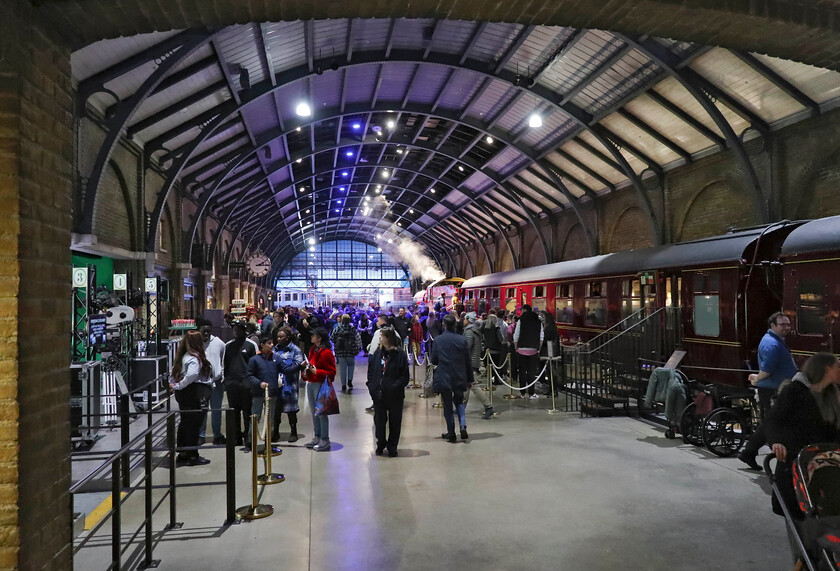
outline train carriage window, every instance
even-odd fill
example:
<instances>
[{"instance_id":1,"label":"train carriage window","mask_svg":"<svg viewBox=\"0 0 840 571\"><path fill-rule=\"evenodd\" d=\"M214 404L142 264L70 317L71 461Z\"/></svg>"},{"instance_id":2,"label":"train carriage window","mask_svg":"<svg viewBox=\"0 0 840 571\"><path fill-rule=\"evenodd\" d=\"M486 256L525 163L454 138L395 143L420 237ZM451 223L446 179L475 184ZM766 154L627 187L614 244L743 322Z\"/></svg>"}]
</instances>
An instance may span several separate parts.
<instances>
[{"instance_id":1,"label":"train carriage window","mask_svg":"<svg viewBox=\"0 0 840 571\"><path fill-rule=\"evenodd\" d=\"M602 326L606 326L607 300L606 301L607 288L606 281L596 281L592 282L588 282L586 286L586 293L585 306L586 314L585 321L587 325Z\"/></svg>"},{"instance_id":2,"label":"train carriage window","mask_svg":"<svg viewBox=\"0 0 840 571\"><path fill-rule=\"evenodd\" d=\"M486 297L486 290L482 290L484 289L480 290L479 291L479 299L485 299Z\"/></svg>"},{"instance_id":3,"label":"train carriage window","mask_svg":"<svg viewBox=\"0 0 840 571\"><path fill-rule=\"evenodd\" d=\"M573 300L573 291L572 284L561 284L556 286L555 301L555 320L559 323L573 323L574 319Z\"/></svg>"},{"instance_id":4,"label":"train carriage window","mask_svg":"<svg viewBox=\"0 0 840 571\"><path fill-rule=\"evenodd\" d=\"M546 286L534 286L533 289L532 302L531 304L533 309L537 310L546 310L546 302L545 298L546 292Z\"/></svg>"},{"instance_id":5,"label":"train carriage window","mask_svg":"<svg viewBox=\"0 0 840 571\"><path fill-rule=\"evenodd\" d=\"M491 291L491 298L497 300L499 299L500 292L500 288L493 288Z\"/></svg>"},{"instance_id":6,"label":"train carriage window","mask_svg":"<svg viewBox=\"0 0 840 571\"><path fill-rule=\"evenodd\" d=\"M506 294L505 308L509 311L514 311L516 307L516 288L505 288Z\"/></svg>"},{"instance_id":7,"label":"train carriage window","mask_svg":"<svg viewBox=\"0 0 840 571\"><path fill-rule=\"evenodd\" d=\"M694 275L694 333L699 336L716 337L720 336L720 309L719 278L718 274L705 274L699 273Z\"/></svg>"},{"instance_id":8,"label":"train carriage window","mask_svg":"<svg viewBox=\"0 0 840 571\"><path fill-rule=\"evenodd\" d=\"M806 335L811 334L822 335L826 333L826 323L825 319L827 312L825 301L826 281L817 279L799 281L798 285L797 304L797 333Z\"/></svg>"},{"instance_id":9,"label":"train carriage window","mask_svg":"<svg viewBox=\"0 0 840 571\"><path fill-rule=\"evenodd\" d=\"M621 281L622 291L622 295L621 318L624 319L628 317L632 314L641 309L641 284L639 279L626 279Z\"/></svg>"},{"instance_id":10,"label":"train carriage window","mask_svg":"<svg viewBox=\"0 0 840 571\"><path fill-rule=\"evenodd\" d=\"M469 300L473 300L475 292L472 290L471 290L467 292L467 299Z\"/></svg>"}]
</instances>

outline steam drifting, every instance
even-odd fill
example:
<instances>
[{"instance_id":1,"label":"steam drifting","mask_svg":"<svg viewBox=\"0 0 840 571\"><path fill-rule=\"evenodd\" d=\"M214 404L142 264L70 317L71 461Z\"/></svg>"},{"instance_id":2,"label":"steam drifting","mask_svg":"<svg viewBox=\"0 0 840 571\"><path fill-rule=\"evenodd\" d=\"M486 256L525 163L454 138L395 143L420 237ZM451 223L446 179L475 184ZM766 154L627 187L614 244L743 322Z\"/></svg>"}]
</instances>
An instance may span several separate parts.
<instances>
[{"instance_id":1,"label":"steam drifting","mask_svg":"<svg viewBox=\"0 0 840 571\"><path fill-rule=\"evenodd\" d=\"M408 239L397 236L398 228L393 225L389 232L384 233L380 245L384 251L396 261L407 265L413 278L419 278L423 281L436 281L445 277L445 275L433 260L425 254L422 246ZM373 199L373 204L390 214L390 204L381 194ZM392 239L391 234L395 235Z\"/></svg>"}]
</instances>

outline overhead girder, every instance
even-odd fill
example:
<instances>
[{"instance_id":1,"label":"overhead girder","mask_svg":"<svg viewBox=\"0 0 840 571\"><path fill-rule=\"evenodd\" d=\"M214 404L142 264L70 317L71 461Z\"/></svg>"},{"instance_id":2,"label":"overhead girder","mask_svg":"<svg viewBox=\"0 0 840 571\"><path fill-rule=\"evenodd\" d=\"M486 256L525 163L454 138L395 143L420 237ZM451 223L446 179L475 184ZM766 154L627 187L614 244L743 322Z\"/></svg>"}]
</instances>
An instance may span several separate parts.
<instances>
[{"instance_id":1,"label":"overhead girder","mask_svg":"<svg viewBox=\"0 0 840 571\"><path fill-rule=\"evenodd\" d=\"M252 156L257 151L251 150L236 163L232 162L230 167L224 173L217 176L217 181L211 190L206 190L199 203L197 216L188 235L191 239L194 234L198 218L202 216L210 200L227 176L236 172L236 168ZM269 179L271 175L294 164L296 160L310 157L319 152L333 148L331 144L321 149L316 149L316 153L300 156L287 157L266 169L265 180ZM453 160L458 160L455 156L425 143L416 142L412 145L400 142L400 146L416 148L445 156ZM448 187L455 188L474 199L480 198L481 195L477 195L459 185L454 185L425 173L408 169L403 169L434 180L438 180ZM473 169L480 172L499 186L504 181L493 173L488 173L482 169L469 158L465 158L461 162ZM384 149L389 144L381 141L364 141L350 140L345 144L363 144L369 146L382 145ZM375 164L368 163L362 168L395 168L390 164ZM344 168L326 170L316 173L310 176L316 176ZM266 142L262 142L259 146L263 146ZM555 179L549 171L549 176ZM291 125L292 130L297 128ZM292 181L293 185L298 181Z\"/></svg>"},{"instance_id":2,"label":"overhead girder","mask_svg":"<svg viewBox=\"0 0 840 571\"><path fill-rule=\"evenodd\" d=\"M452 69L461 69L483 75L487 78L505 81L513 85L516 89L530 92L550 105L562 111L582 128L591 132L614 157L619 151L615 145L623 146L629 150L634 147L628 145L616 135L603 128L601 134L591 128L596 119L570 103L560 104L553 101L557 94L539 84L527 88L517 84L515 74L503 69L497 74L490 74L485 67L485 62L463 58L457 64L454 57L447 54L431 53L424 59L413 50L400 50L383 57L381 52L363 52L352 61L345 60L343 66L339 62L339 67L386 62L412 62L436 64L446 66ZM305 65L279 74L276 85L265 82L252 88L241 105L245 106L264 95L288 84L308 77L311 73ZM629 178L640 195L643 209L654 217L650 219L656 231L656 240L660 240L655 217L640 180L631 169L628 173L629 164L616 158L621 169ZM650 168L656 169L660 166L648 158L643 158ZM549 149L537 156L540 158L553 149ZM333 58L324 62L331 64L336 60ZM589 228L582 219L582 227ZM465 115L469 108L469 104L464 109ZM611 145L610 140L617 142ZM590 82L594 77L588 77ZM587 236L592 242L587 230ZM262 146L257 142L256 147Z\"/></svg>"},{"instance_id":3,"label":"overhead girder","mask_svg":"<svg viewBox=\"0 0 840 571\"><path fill-rule=\"evenodd\" d=\"M660 43L649 38L632 38L622 35L625 41L633 43L638 49L677 80L698 102L712 119L718 128L724 135L728 145L732 150L746 175L755 211L761 223L769 222L769 212L763 190L754 168L741 141L711 98L712 94L721 99L722 92L716 89L697 73L687 68L678 69L678 59ZM730 103L725 104L740 114L766 137L770 129L765 122L749 111L745 113L732 107Z\"/></svg>"},{"instance_id":4,"label":"overhead girder","mask_svg":"<svg viewBox=\"0 0 840 571\"><path fill-rule=\"evenodd\" d=\"M113 106L113 115L106 120L107 132L98 152L87 180L80 181L80 191L76 195L74 207L75 216L74 227L76 232L89 235L92 231L95 200L108 162L126 126L145 101L163 81L166 75L212 39L211 31L203 30L188 30L177 35L175 41L165 41L167 50L158 56L160 63L131 96ZM103 86L111 75L104 72L94 76L80 86L78 97L80 110L84 112L87 100L92 94L101 91L107 91ZM138 61L137 65L145 64Z\"/></svg>"}]
</instances>

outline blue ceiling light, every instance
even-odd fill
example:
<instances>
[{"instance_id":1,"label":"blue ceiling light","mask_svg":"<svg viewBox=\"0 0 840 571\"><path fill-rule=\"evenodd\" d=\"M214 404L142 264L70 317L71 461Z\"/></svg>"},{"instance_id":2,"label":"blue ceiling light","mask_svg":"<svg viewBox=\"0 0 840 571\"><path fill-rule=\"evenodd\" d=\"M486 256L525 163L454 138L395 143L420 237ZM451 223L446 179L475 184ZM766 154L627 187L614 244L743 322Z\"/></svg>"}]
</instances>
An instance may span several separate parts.
<instances>
[{"instance_id":1,"label":"blue ceiling light","mask_svg":"<svg viewBox=\"0 0 840 571\"><path fill-rule=\"evenodd\" d=\"M345 187L344 186L340 186L342 187L339 187L340 192L341 191L345 191Z\"/></svg>"},{"instance_id":2,"label":"blue ceiling light","mask_svg":"<svg viewBox=\"0 0 840 571\"><path fill-rule=\"evenodd\" d=\"M346 177L350 174L346 171L343 171L341 174L341 176Z\"/></svg>"},{"instance_id":3,"label":"blue ceiling light","mask_svg":"<svg viewBox=\"0 0 840 571\"><path fill-rule=\"evenodd\" d=\"M347 157L353 157L354 155L353 151L351 150L349 150L345 153Z\"/></svg>"},{"instance_id":4,"label":"blue ceiling light","mask_svg":"<svg viewBox=\"0 0 840 571\"><path fill-rule=\"evenodd\" d=\"M361 124L359 123L353 123L352 125L352 129L357 130L361 129Z\"/></svg>"}]
</instances>

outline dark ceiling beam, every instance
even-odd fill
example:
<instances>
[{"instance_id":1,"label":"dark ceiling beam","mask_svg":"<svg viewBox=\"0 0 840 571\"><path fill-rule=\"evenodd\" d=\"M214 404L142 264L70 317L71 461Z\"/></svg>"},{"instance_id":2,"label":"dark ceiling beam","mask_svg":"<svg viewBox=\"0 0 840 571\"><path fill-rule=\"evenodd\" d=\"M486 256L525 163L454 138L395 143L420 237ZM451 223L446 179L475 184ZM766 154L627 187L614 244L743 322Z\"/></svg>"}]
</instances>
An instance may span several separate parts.
<instances>
[{"instance_id":1,"label":"dark ceiling beam","mask_svg":"<svg viewBox=\"0 0 840 571\"><path fill-rule=\"evenodd\" d=\"M426 59L431 50L439 32L441 27L441 19L436 19L433 24L432 28L432 32L430 35L427 46L424 52L423 59Z\"/></svg>"},{"instance_id":2,"label":"dark ceiling beam","mask_svg":"<svg viewBox=\"0 0 840 571\"><path fill-rule=\"evenodd\" d=\"M527 169L511 179L520 181L542 197L548 200L557 207L564 208L567 206L555 198L548 195L541 189L523 177L524 172L536 178L543 184L553 187L552 181L547 177L538 172L534 172ZM574 183L585 193L594 193L581 181L570 175L561 169L556 169L558 176L566 178Z\"/></svg>"},{"instance_id":3,"label":"dark ceiling beam","mask_svg":"<svg viewBox=\"0 0 840 571\"><path fill-rule=\"evenodd\" d=\"M575 30L566 40L561 43L555 51L540 67L536 69L534 74L530 77L530 84L536 83L541 76L557 61L566 56L584 36L589 31L585 28Z\"/></svg>"},{"instance_id":4,"label":"dark ceiling beam","mask_svg":"<svg viewBox=\"0 0 840 571\"><path fill-rule=\"evenodd\" d=\"M309 73L313 73L315 69L314 60L314 20L306 20L304 23L304 44L305 56Z\"/></svg>"},{"instance_id":5,"label":"dark ceiling beam","mask_svg":"<svg viewBox=\"0 0 840 571\"><path fill-rule=\"evenodd\" d=\"M401 106L404 107L408 104L408 101L415 84L420 72L421 66L420 64L417 64L412 74L411 78L405 91L405 94L402 101Z\"/></svg>"},{"instance_id":6,"label":"dark ceiling beam","mask_svg":"<svg viewBox=\"0 0 840 571\"><path fill-rule=\"evenodd\" d=\"M498 75L510 61L525 42L536 26L534 25L527 25L519 32L509 47L498 61L493 74Z\"/></svg>"},{"instance_id":7,"label":"dark ceiling beam","mask_svg":"<svg viewBox=\"0 0 840 571\"><path fill-rule=\"evenodd\" d=\"M812 116L820 115L821 111L819 104L786 79L773 70L766 64L750 53L732 49L731 53L766 79L780 89L807 109L811 111Z\"/></svg>"},{"instance_id":8,"label":"dark ceiling beam","mask_svg":"<svg viewBox=\"0 0 840 571\"><path fill-rule=\"evenodd\" d=\"M760 223L769 222L769 211L759 179L742 143L724 116L712 100L713 94L710 90L710 84L698 74L689 68L677 69L678 58L669 50L659 42L651 39L641 39L622 36L625 40L634 44L640 51L670 74L695 98L714 121L718 128L724 135L730 148L733 152L747 178L754 209ZM752 126L766 135L767 131L756 125ZM715 92L718 90L711 86Z\"/></svg>"},{"instance_id":9,"label":"dark ceiling beam","mask_svg":"<svg viewBox=\"0 0 840 571\"><path fill-rule=\"evenodd\" d=\"M726 140L710 129L667 98L652 89L647 92L647 96L705 137L716 145L722 152L726 147Z\"/></svg>"},{"instance_id":10,"label":"dark ceiling beam","mask_svg":"<svg viewBox=\"0 0 840 571\"><path fill-rule=\"evenodd\" d=\"M210 42L212 36L207 31L178 36L180 43L176 51L164 59L131 96L117 105L113 116L108 119L106 125L107 131L87 178L79 181L80 192L76 192L74 208L75 218L73 230L81 234L92 234L95 201L108 162L126 127L131 119L154 90L172 70L203 46ZM94 84L88 84L86 89L93 89L90 93L79 92L79 107L84 109L87 98L98 90Z\"/></svg>"},{"instance_id":11,"label":"dark ceiling beam","mask_svg":"<svg viewBox=\"0 0 840 571\"><path fill-rule=\"evenodd\" d=\"M267 43L265 40L267 23L260 23L256 29L256 36L255 38L256 46L261 57L263 64L268 72L271 83L274 87L277 84L272 55Z\"/></svg>"},{"instance_id":12,"label":"dark ceiling beam","mask_svg":"<svg viewBox=\"0 0 840 571\"><path fill-rule=\"evenodd\" d=\"M531 225L543 249L545 263L547 264L553 261L551 257L550 249L543 233L540 229L538 222L539 218L537 213L533 213L524 202L522 197L519 193L519 190L506 183L500 186L526 214L528 221Z\"/></svg>"},{"instance_id":13,"label":"dark ceiling beam","mask_svg":"<svg viewBox=\"0 0 840 571\"><path fill-rule=\"evenodd\" d=\"M510 112L513 107L517 104L523 93L519 91L515 91L510 98L498 111L488 125L488 129L493 129L500 120Z\"/></svg>"},{"instance_id":14,"label":"dark ceiling beam","mask_svg":"<svg viewBox=\"0 0 840 571\"><path fill-rule=\"evenodd\" d=\"M486 91L492 83L492 79L489 77L485 77L478 89L476 90L464 106L460 114L459 119L464 119L468 115L469 111L475 103Z\"/></svg>"},{"instance_id":15,"label":"dark ceiling beam","mask_svg":"<svg viewBox=\"0 0 840 571\"><path fill-rule=\"evenodd\" d=\"M580 161L572 155L558 147L554 151L560 156L578 168L597 180L606 188L612 192L616 189L615 185L599 173ZM549 161L549 165L550 163L553 169L557 167Z\"/></svg>"},{"instance_id":16,"label":"dark ceiling beam","mask_svg":"<svg viewBox=\"0 0 840 571\"><path fill-rule=\"evenodd\" d=\"M605 155L599 150L581 138L577 138L572 140L572 141L580 146L589 153L612 168L617 172L621 174L624 174L623 170L619 164Z\"/></svg>"},{"instance_id":17,"label":"dark ceiling beam","mask_svg":"<svg viewBox=\"0 0 840 571\"><path fill-rule=\"evenodd\" d=\"M450 84L456 72L456 68L450 68L447 77L436 96L434 100L431 109L433 113L440 104L443 96L447 88Z\"/></svg>"},{"instance_id":18,"label":"dark ceiling beam","mask_svg":"<svg viewBox=\"0 0 840 571\"><path fill-rule=\"evenodd\" d=\"M161 63L174 56L179 61L185 60L184 53L177 53L183 48L198 39L205 38L209 35L206 30L196 29L190 29L179 33L163 41L126 58L115 64L79 82L76 92L83 109L88 98L95 93L105 91L104 85L119 77L153 61L161 61ZM149 91L151 95L163 80L161 80Z\"/></svg>"},{"instance_id":19,"label":"dark ceiling beam","mask_svg":"<svg viewBox=\"0 0 840 571\"><path fill-rule=\"evenodd\" d=\"M213 56L209 56L181 70L172 73L164 79L152 93L153 96L188 79L211 67L217 65L218 60ZM110 114L106 112L106 116Z\"/></svg>"},{"instance_id":20,"label":"dark ceiling beam","mask_svg":"<svg viewBox=\"0 0 840 571\"><path fill-rule=\"evenodd\" d=\"M385 65L383 63L379 68L377 75L377 78L373 94L371 100L372 101L371 106L374 107L376 106L376 102L378 98L378 94L382 84L384 77L383 73Z\"/></svg>"},{"instance_id":21,"label":"dark ceiling beam","mask_svg":"<svg viewBox=\"0 0 840 571\"><path fill-rule=\"evenodd\" d=\"M459 61L459 65L463 64L468 58L470 53L476 45L479 38L486 28L489 22L477 22L476 27L463 50L462 55ZM427 58L429 54L426 54L426 59Z\"/></svg>"},{"instance_id":22,"label":"dark ceiling beam","mask_svg":"<svg viewBox=\"0 0 840 571\"><path fill-rule=\"evenodd\" d=\"M646 164L646 166L658 174L662 174L662 167L655 160L640 149L612 130L601 124L597 124L592 127L593 133L597 133L602 144L607 140L611 141L617 150L624 149L638 159Z\"/></svg>"},{"instance_id":23,"label":"dark ceiling beam","mask_svg":"<svg viewBox=\"0 0 840 571\"><path fill-rule=\"evenodd\" d=\"M133 139L138 133L153 126L159 122L164 121L198 103L204 99L217 93L228 86L224 80L221 80L184 98L149 116L127 127L126 135L129 139Z\"/></svg>"},{"instance_id":24,"label":"dark ceiling beam","mask_svg":"<svg viewBox=\"0 0 840 571\"><path fill-rule=\"evenodd\" d=\"M385 53L385 58L386 60L390 58L390 54L393 47L394 37L395 37L394 33L396 26L398 20L395 18L390 19L389 29L387 35Z\"/></svg>"},{"instance_id":25,"label":"dark ceiling beam","mask_svg":"<svg viewBox=\"0 0 840 571\"><path fill-rule=\"evenodd\" d=\"M631 112L625 109L620 109L616 112L622 117L673 152L681 157L688 163L692 162L691 154L676 143L661 133L656 129Z\"/></svg>"},{"instance_id":26,"label":"dark ceiling beam","mask_svg":"<svg viewBox=\"0 0 840 571\"><path fill-rule=\"evenodd\" d=\"M559 104L564 105L568 103L602 74L614 66L633 50L632 46L626 44L613 53L602 62L590 73L579 82L570 90L562 95Z\"/></svg>"}]
</instances>

